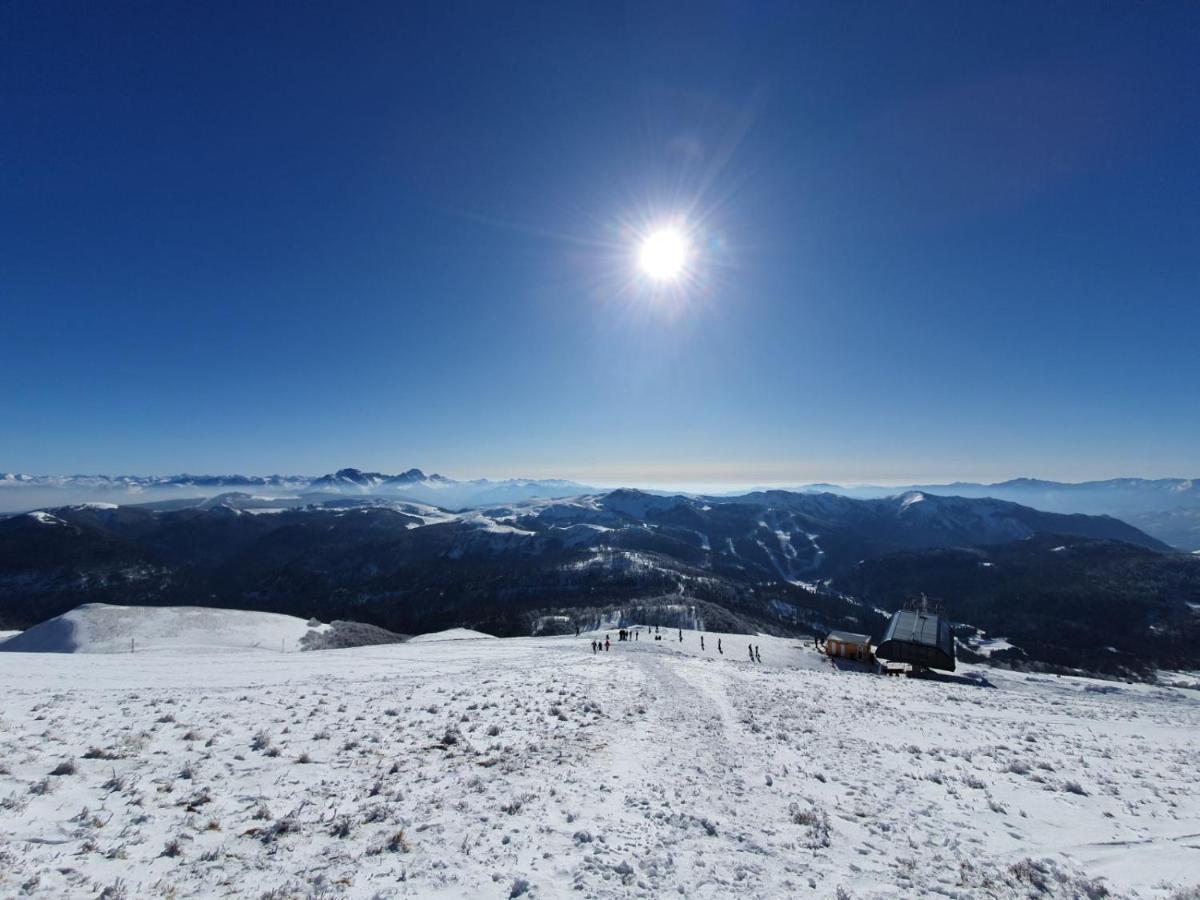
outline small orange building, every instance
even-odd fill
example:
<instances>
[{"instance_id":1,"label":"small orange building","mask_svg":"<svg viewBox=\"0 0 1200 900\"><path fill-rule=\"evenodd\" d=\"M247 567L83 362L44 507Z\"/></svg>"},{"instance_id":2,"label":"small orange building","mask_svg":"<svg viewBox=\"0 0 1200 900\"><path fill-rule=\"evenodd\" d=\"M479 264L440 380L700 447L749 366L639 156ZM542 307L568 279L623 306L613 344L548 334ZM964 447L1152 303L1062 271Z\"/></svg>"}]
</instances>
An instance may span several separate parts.
<instances>
[{"instance_id":1,"label":"small orange building","mask_svg":"<svg viewBox=\"0 0 1200 900\"><path fill-rule=\"evenodd\" d=\"M868 663L872 662L874 658L871 648L870 635L836 631L830 633L825 640L825 654L832 657L852 659Z\"/></svg>"}]
</instances>

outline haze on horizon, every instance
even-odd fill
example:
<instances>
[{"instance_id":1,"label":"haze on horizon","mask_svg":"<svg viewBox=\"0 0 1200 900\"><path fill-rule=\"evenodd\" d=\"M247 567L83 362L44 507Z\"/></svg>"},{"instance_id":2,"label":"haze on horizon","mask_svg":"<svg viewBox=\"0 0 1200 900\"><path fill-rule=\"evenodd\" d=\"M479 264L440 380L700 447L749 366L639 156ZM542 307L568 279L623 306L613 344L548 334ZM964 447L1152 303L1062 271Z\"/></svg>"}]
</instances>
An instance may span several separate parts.
<instances>
[{"instance_id":1,"label":"haze on horizon","mask_svg":"<svg viewBox=\"0 0 1200 900\"><path fill-rule=\"evenodd\" d=\"M820 5L580 4L511 8L367 3L352 6L11 4L0 15L0 160L0 472L322 474L348 465L394 473L412 466L458 478L563 477L599 486L722 487L823 482L896 484L1034 477L1069 481L1199 474L1200 118L1200 6L1193 4Z\"/></svg>"},{"instance_id":2,"label":"haze on horizon","mask_svg":"<svg viewBox=\"0 0 1200 900\"><path fill-rule=\"evenodd\" d=\"M706 468L696 471L694 480L685 480L693 471L681 466L648 467L630 466L625 476L619 469L600 470L529 472L489 472L455 473L433 468L399 466L357 467L327 467L319 471L257 471L247 470L138 473L134 472L42 473L0 473L3 478L41 477L58 478L196 478L245 476L252 477L319 478L348 468L391 476L417 468L427 476L442 476L458 482L482 481L563 481L598 490L630 489L652 491L673 491L686 494L729 493L745 491L818 487L828 485L844 488L938 486L960 483L988 485L1028 479L1064 484L1130 479L1193 480L1191 475L1117 475L1099 474L1094 477L1056 477L1042 473L1034 475L1024 472L1004 476L943 474L915 474L908 477L887 476L881 477L786 477L785 471L751 465L738 469L729 469L725 481L721 477L727 470L713 471ZM88 501L92 493L66 490L62 487L38 494L49 506ZM768 472L768 476L758 479L752 477L754 472ZM22 504L16 508L24 509L30 504Z\"/></svg>"}]
</instances>

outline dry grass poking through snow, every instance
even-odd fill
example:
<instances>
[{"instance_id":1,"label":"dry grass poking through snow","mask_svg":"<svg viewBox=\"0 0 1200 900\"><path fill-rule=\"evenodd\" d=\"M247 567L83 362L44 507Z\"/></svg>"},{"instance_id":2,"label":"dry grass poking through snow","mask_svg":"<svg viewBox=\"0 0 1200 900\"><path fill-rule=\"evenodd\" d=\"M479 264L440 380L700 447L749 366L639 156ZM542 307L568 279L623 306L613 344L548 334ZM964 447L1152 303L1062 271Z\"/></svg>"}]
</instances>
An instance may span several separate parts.
<instances>
[{"instance_id":1,"label":"dry grass poking through snow","mask_svg":"<svg viewBox=\"0 0 1200 900\"><path fill-rule=\"evenodd\" d=\"M431 643L300 655L51 657L7 656L0 669L0 895L33 897L310 896L651 897L655 896L984 897L1183 897L1200 876L1200 779L1196 770L1200 704L1188 691L1006 676L995 689L894 680L825 670L791 642L761 639L764 656L799 666L791 670L685 655L652 643L594 656L573 639Z\"/></svg>"}]
</instances>

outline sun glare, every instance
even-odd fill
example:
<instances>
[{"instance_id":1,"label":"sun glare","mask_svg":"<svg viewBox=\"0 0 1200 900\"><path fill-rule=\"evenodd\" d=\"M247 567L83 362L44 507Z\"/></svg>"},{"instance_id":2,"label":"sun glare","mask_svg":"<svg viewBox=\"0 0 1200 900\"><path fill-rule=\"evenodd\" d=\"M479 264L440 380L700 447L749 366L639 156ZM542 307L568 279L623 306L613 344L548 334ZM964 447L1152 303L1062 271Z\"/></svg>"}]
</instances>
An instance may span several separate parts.
<instances>
[{"instance_id":1,"label":"sun glare","mask_svg":"<svg viewBox=\"0 0 1200 900\"><path fill-rule=\"evenodd\" d=\"M672 228L665 228L648 235L642 242L639 254L639 264L642 271L651 278L662 281L675 280L683 273L689 250L686 238L678 231Z\"/></svg>"}]
</instances>

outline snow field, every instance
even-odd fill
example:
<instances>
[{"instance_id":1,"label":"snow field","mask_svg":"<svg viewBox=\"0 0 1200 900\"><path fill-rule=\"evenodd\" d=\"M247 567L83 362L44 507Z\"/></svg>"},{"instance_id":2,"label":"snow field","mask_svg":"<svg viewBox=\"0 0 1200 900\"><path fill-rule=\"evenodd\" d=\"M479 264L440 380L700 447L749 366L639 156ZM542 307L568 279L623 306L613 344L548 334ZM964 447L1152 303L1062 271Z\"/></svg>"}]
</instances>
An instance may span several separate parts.
<instances>
[{"instance_id":1,"label":"snow field","mask_svg":"<svg viewBox=\"0 0 1200 900\"><path fill-rule=\"evenodd\" d=\"M725 656L687 630L682 646L664 629L662 643L645 638L592 655L590 634L577 638L436 641L298 654L180 652L109 656L0 653L0 894L51 897L243 896L248 897L898 897L1167 897L1200 881L1200 777L1195 766L1200 707L1196 691L982 671L995 687L886 678L833 668L796 640L724 635ZM746 641L760 644L764 664L744 662Z\"/></svg>"}]
</instances>

